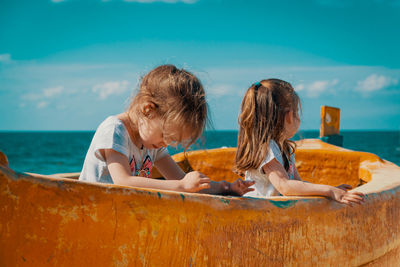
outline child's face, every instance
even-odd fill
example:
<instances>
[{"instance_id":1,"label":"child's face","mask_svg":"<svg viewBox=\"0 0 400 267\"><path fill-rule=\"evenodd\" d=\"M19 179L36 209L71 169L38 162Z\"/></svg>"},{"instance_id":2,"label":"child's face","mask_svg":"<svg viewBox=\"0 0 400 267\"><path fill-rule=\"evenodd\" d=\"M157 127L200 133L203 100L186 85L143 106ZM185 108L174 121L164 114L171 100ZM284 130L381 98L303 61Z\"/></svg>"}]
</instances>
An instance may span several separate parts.
<instances>
[{"instance_id":1,"label":"child's face","mask_svg":"<svg viewBox=\"0 0 400 267\"><path fill-rule=\"evenodd\" d=\"M187 134L180 134L178 129L176 133L167 135L164 133L162 128L163 122L161 118L154 118L150 119L144 118L143 119L139 119L139 123L138 128L141 141L144 146L149 149L158 149L162 147L166 147L170 145L175 146L182 140L185 140L191 137ZM174 128L170 127L173 129L177 129L176 127Z\"/></svg>"},{"instance_id":2,"label":"child's face","mask_svg":"<svg viewBox=\"0 0 400 267\"><path fill-rule=\"evenodd\" d=\"M298 111L295 112L291 111L286 114L285 121L285 135L286 139L290 139L291 138L295 135L299 128L300 124L300 117Z\"/></svg>"},{"instance_id":3,"label":"child's face","mask_svg":"<svg viewBox=\"0 0 400 267\"><path fill-rule=\"evenodd\" d=\"M156 149L161 147L165 147L168 145L164 142L163 137L163 133L161 127L162 127L161 120L156 118L154 119L150 119L142 118L144 119L139 119L138 128L139 135L141 139L142 145L149 149Z\"/></svg>"}]
</instances>

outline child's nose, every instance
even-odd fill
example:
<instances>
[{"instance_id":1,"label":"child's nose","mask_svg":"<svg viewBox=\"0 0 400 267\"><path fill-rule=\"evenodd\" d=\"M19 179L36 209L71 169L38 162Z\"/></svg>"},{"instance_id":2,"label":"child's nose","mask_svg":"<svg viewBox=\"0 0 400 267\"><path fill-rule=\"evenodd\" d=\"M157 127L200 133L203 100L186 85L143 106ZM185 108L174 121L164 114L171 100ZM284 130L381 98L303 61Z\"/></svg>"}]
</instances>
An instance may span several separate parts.
<instances>
[{"instance_id":1,"label":"child's nose","mask_svg":"<svg viewBox=\"0 0 400 267\"><path fill-rule=\"evenodd\" d=\"M164 140L162 142L161 140L160 146L165 147L169 146L168 145Z\"/></svg>"}]
</instances>

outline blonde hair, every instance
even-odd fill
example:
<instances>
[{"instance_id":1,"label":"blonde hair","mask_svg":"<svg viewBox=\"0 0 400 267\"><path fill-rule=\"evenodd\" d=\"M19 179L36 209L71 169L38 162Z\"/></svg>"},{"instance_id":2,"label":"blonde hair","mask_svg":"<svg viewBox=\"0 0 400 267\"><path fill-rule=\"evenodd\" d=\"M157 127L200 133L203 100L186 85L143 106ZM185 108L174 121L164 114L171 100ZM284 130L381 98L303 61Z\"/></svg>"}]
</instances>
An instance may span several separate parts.
<instances>
[{"instance_id":1,"label":"blonde hair","mask_svg":"<svg viewBox=\"0 0 400 267\"><path fill-rule=\"evenodd\" d=\"M238 144L235 161L236 165L236 170L239 174L243 175L246 170L253 169L257 169L266 156L270 140L275 140L280 147L279 141L283 139L285 114L292 110L295 117L298 110L301 106L300 100L290 83L277 79L266 79L250 87L245 94L241 106L241 112L238 119L239 127ZM281 149L285 163L285 169L288 170L288 157L295 152L295 142L288 140L284 140Z\"/></svg>"},{"instance_id":2,"label":"blonde hair","mask_svg":"<svg viewBox=\"0 0 400 267\"><path fill-rule=\"evenodd\" d=\"M134 97L129 106L128 111L133 122L133 126L136 127L138 117L144 115L143 110L144 105L149 102L154 105L156 115L162 119L163 125L162 126L164 137L170 137L172 131L183 133L185 131L191 133L188 142L184 144L185 148L189 147L192 144L201 136L207 122L207 106L204 89L199 79L191 73L183 69L179 69L173 65L161 65L152 70L142 78L139 91ZM182 136L179 136L177 141L182 143Z\"/></svg>"}]
</instances>

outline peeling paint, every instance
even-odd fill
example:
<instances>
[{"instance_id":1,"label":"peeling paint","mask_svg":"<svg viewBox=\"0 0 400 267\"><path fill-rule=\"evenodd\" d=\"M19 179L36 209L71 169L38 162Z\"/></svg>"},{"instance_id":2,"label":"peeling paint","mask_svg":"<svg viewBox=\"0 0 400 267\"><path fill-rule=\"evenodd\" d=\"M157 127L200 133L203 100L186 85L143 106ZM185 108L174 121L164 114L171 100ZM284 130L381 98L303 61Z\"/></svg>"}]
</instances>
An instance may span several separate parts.
<instances>
[{"instance_id":1,"label":"peeling paint","mask_svg":"<svg viewBox=\"0 0 400 267\"><path fill-rule=\"evenodd\" d=\"M128 254L127 256L128 249L127 245L123 245L117 248L119 249L117 250L119 253L120 254L114 255L114 260L113 265L118 267L127 266L129 265Z\"/></svg>"},{"instance_id":2,"label":"peeling paint","mask_svg":"<svg viewBox=\"0 0 400 267\"><path fill-rule=\"evenodd\" d=\"M230 201L229 199L224 198L220 198L220 201L228 205Z\"/></svg>"},{"instance_id":3,"label":"peeling paint","mask_svg":"<svg viewBox=\"0 0 400 267\"><path fill-rule=\"evenodd\" d=\"M297 202L297 200L291 200L281 201L273 200L269 200L270 203L279 208L283 208L284 209L294 206Z\"/></svg>"},{"instance_id":4,"label":"peeling paint","mask_svg":"<svg viewBox=\"0 0 400 267\"><path fill-rule=\"evenodd\" d=\"M0 168L0 258L1 266L22 266L25 260L29 265L44 266L186 266L264 266L357 266L365 264L371 266L398 266L400 258L400 167L383 161L379 166L373 164L362 166L370 171L371 181L355 189L368 195L364 204L350 207L322 198L242 198L171 192L159 190L123 187L113 185L91 184L65 179L60 183L54 183L53 179L24 175ZM335 147L319 145L317 150L299 146L297 153L303 173L313 174L313 179L325 179L333 183L349 180L357 183L359 162L366 159L373 163L377 157L372 154L348 151L335 151ZM232 178L230 161L234 155L234 149L208 151L205 158L203 152L196 152L188 157L193 168L205 174L209 170L219 175L213 177L228 180ZM348 159L350 166L341 169L338 164L346 164ZM207 160L203 172L202 163Z\"/></svg>"}]
</instances>

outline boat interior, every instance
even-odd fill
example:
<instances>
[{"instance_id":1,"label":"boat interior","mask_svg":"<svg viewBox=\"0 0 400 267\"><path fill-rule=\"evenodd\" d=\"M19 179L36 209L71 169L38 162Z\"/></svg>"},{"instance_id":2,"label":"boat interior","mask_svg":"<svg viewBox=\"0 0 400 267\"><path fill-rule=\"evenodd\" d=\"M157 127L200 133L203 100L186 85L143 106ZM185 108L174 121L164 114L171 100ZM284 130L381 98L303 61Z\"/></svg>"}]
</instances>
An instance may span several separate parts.
<instances>
[{"instance_id":1,"label":"boat interior","mask_svg":"<svg viewBox=\"0 0 400 267\"><path fill-rule=\"evenodd\" d=\"M365 184L371 180L371 170L375 169L375 165L384 162L377 156L370 153L353 151L325 143L317 139L306 139L298 142L295 155L297 168L301 178L307 182L326 184L334 186L342 184L350 184L353 188ZM196 170L201 172L208 176L213 180L217 181L224 180L231 182L241 177L234 172L234 161L236 148L221 148L215 149L192 151L173 155L173 158L185 172ZM56 178L78 179L80 173L63 173L48 175L44 175L32 173L28 173L29 175L36 176ZM158 179L163 179L162 175L154 167L152 177ZM4 164L8 164L6 156L0 152L0 161Z\"/></svg>"}]
</instances>

